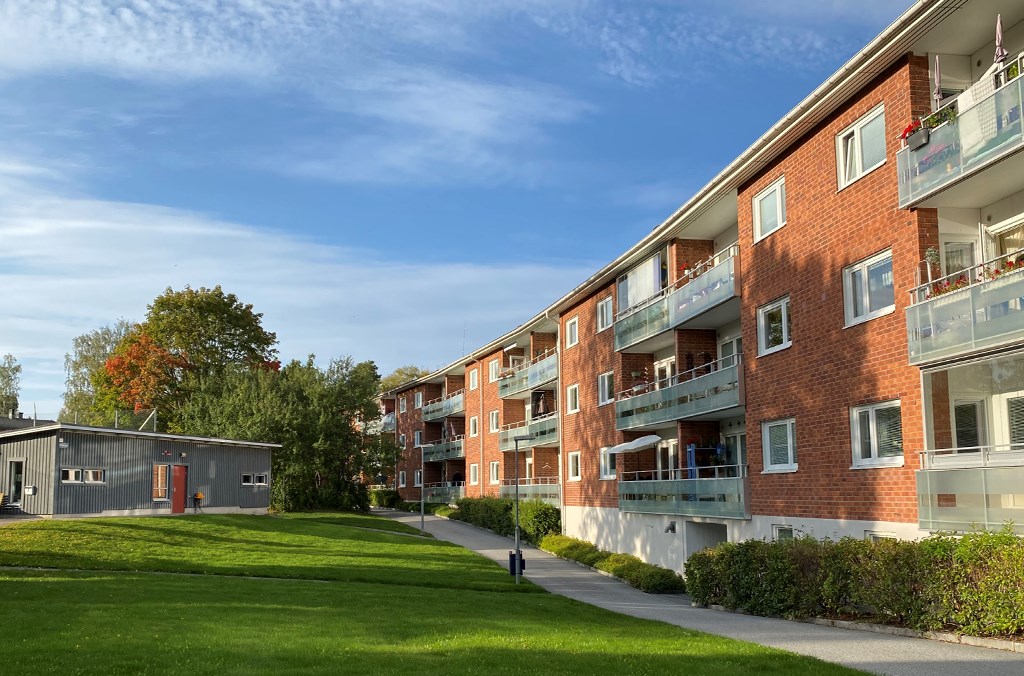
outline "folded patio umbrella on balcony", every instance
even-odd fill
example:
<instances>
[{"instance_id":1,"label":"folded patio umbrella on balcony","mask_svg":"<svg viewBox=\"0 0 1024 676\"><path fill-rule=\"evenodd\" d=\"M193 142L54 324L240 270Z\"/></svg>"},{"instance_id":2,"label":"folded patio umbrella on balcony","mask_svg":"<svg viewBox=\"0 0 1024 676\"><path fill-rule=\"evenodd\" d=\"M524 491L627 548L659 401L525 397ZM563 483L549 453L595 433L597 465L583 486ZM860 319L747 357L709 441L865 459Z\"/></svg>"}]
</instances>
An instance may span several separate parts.
<instances>
[{"instance_id":1,"label":"folded patio umbrella on balcony","mask_svg":"<svg viewBox=\"0 0 1024 676\"><path fill-rule=\"evenodd\" d=\"M661 443L663 439L657 435L646 435L635 440L623 443L608 449L608 454L615 454L639 451Z\"/></svg>"},{"instance_id":2,"label":"folded patio umbrella on balcony","mask_svg":"<svg viewBox=\"0 0 1024 676\"><path fill-rule=\"evenodd\" d=\"M1003 63L1008 55L1008 51L1003 46L1003 34L1001 20L1001 14L998 14L996 24L995 48L994 63Z\"/></svg>"}]
</instances>

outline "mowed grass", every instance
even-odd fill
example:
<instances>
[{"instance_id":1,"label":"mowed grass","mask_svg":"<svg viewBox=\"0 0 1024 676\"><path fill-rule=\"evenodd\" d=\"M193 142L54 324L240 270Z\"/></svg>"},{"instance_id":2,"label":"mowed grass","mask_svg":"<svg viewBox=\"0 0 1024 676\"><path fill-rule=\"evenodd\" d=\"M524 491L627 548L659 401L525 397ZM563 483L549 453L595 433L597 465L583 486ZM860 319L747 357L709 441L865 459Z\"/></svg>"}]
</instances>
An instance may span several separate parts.
<instances>
[{"instance_id":1,"label":"mowed grass","mask_svg":"<svg viewBox=\"0 0 1024 676\"><path fill-rule=\"evenodd\" d=\"M30 570L0 567L0 602L5 620L0 648L0 665L16 665L21 674L57 673L154 674L189 672L215 674L530 674L854 674L852 670L766 648L616 614L546 593L531 584L516 588L506 570L468 551L434 540L375 531L396 528L396 523L363 516L313 514L297 518L206 516L180 518L30 522L0 529L0 564L50 566L91 570ZM172 574L186 570L209 574L201 575Z\"/></svg>"}]
</instances>

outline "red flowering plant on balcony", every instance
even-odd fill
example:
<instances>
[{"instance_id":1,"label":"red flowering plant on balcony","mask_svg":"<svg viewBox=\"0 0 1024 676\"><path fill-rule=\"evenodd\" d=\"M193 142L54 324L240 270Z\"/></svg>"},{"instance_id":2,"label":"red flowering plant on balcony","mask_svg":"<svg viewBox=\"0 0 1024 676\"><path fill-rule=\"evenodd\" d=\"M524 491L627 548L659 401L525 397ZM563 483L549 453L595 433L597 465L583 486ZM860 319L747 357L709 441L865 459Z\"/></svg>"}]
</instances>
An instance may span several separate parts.
<instances>
[{"instance_id":1,"label":"red flowering plant on balcony","mask_svg":"<svg viewBox=\"0 0 1024 676\"><path fill-rule=\"evenodd\" d=\"M922 124L920 119L914 119L909 123L903 131L900 137L902 141L906 141L907 138L916 131L921 128Z\"/></svg>"},{"instance_id":2,"label":"red flowering plant on balcony","mask_svg":"<svg viewBox=\"0 0 1024 676\"><path fill-rule=\"evenodd\" d=\"M930 299L934 297L950 293L959 289L969 286L970 280L967 274L961 274L954 280L946 279L935 283L931 285L929 293L926 294L925 298Z\"/></svg>"}]
</instances>

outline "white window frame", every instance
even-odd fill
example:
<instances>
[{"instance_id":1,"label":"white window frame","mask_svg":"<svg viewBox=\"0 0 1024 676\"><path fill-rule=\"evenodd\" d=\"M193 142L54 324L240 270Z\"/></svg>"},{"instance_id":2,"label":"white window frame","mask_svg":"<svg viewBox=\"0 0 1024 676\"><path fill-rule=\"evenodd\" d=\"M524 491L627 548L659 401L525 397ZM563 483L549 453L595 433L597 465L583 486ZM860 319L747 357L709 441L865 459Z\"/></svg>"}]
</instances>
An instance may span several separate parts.
<instances>
[{"instance_id":1,"label":"white window frame","mask_svg":"<svg viewBox=\"0 0 1024 676\"><path fill-rule=\"evenodd\" d=\"M777 420L761 422L762 432L763 474L796 472L798 468L796 452L795 423L795 417ZM770 428L785 424L787 431L788 455L789 463L771 464L769 437Z\"/></svg>"},{"instance_id":2,"label":"white window frame","mask_svg":"<svg viewBox=\"0 0 1024 676\"><path fill-rule=\"evenodd\" d=\"M904 467L905 452L898 456L879 457L877 443L878 437L877 432L876 413L879 409L896 408L900 410L902 430L902 415L901 400L897 399L863 405L850 408L851 447L853 464L851 469L875 468L884 467ZM869 412L869 429L872 457L868 459L860 458L860 451L864 432L861 428L860 421L860 412Z\"/></svg>"},{"instance_id":3,"label":"white window frame","mask_svg":"<svg viewBox=\"0 0 1024 676\"><path fill-rule=\"evenodd\" d=\"M493 383L499 379L500 375L500 359L496 359L489 361L488 365L489 377L489 382Z\"/></svg>"},{"instance_id":4,"label":"white window frame","mask_svg":"<svg viewBox=\"0 0 1024 676\"><path fill-rule=\"evenodd\" d=\"M491 485L495 485L500 483L500 461L491 461L489 464L489 481Z\"/></svg>"},{"instance_id":5,"label":"white window frame","mask_svg":"<svg viewBox=\"0 0 1024 676\"><path fill-rule=\"evenodd\" d=\"M785 185L785 177L782 176L752 198L752 216L755 244L783 228L786 224L786 209L785 200L786 196ZM778 190L777 209L778 226L773 230L766 232L761 232L760 202Z\"/></svg>"},{"instance_id":6,"label":"white window frame","mask_svg":"<svg viewBox=\"0 0 1024 676\"><path fill-rule=\"evenodd\" d=\"M423 394L420 390L414 393L414 409L421 409L423 404Z\"/></svg>"},{"instance_id":7,"label":"white window frame","mask_svg":"<svg viewBox=\"0 0 1024 676\"><path fill-rule=\"evenodd\" d=\"M597 302L596 312L597 332L599 333L613 326L614 322L613 305L613 297L610 295L605 298Z\"/></svg>"},{"instance_id":8,"label":"white window frame","mask_svg":"<svg viewBox=\"0 0 1024 676\"><path fill-rule=\"evenodd\" d=\"M598 406L614 403L615 399L614 386L614 372L610 371L598 375L597 384L598 398Z\"/></svg>"},{"instance_id":9,"label":"white window frame","mask_svg":"<svg viewBox=\"0 0 1024 676\"><path fill-rule=\"evenodd\" d=\"M566 414L574 414L580 411L579 388L578 384L568 385L566 389Z\"/></svg>"},{"instance_id":10,"label":"white window frame","mask_svg":"<svg viewBox=\"0 0 1024 676\"><path fill-rule=\"evenodd\" d=\"M268 475L264 473L258 473L254 475L253 481L254 485L259 486L265 486L269 484Z\"/></svg>"},{"instance_id":11,"label":"white window frame","mask_svg":"<svg viewBox=\"0 0 1024 676\"><path fill-rule=\"evenodd\" d=\"M499 410L493 410L489 412L489 430L492 434L500 431Z\"/></svg>"},{"instance_id":12,"label":"white window frame","mask_svg":"<svg viewBox=\"0 0 1024 676\"><path fill-rule=\"evenodd\" d=\"M414 482L413 487L422 487L422 469L414 469Z\"/></svg>"},{"instance_id":13,"label":"white window frame","mask_svg":"<svg viewBox=\"0 0 1024 676\"><path fill-rule=\"evenodd\" d=\"M105 469L94 469L84 469L82 475L84 483L105 483ZM96 473L98 473L98 478L96 478Z\"/></svg>"},{"instance_id":14,"label":"white window frame","mask_svg":"<svg viewBox=\"0 0 1024 676\"><path fill-rule=\"evenodd\" d=\"M401 397L399 400L399 413L406 413L407 409L407 404L406 397Z\"/></svg>"},{"instance_id":15,"label":"white window frame","mask_svg":"<svg viewBox=\"0 0 1024 676\"><path fill-rule=\"evenodd\" d=\"M579 326L578 315L569 319L566 323L565 348L570 348L578 344L579 340L578 324Z\"/></svg>"},{"instance_id":16,"label":"white window frame","mask_svg":"<svg viewBox=\"0 0 1024 676\"><path fill-rule=\"evenodd\" d=\"M617 474L617 454L609 454L610 447L602 447L600 450L600 480L611 480L616 478Z\"/></svg>"},{"instance_id":17,"label":"white window frame","mask_svg":"<svg viewBox=\"0 0 1024 676\"><path fill-rule=\"evenodd\" d=\"M790 332L791 320L789 316L790 308L790 296L786 296L763 306L757 309L758 356L765 356L790 347L792 343ZM781 344L770 347L766 346L767 332L766 314L778 308L782 308L782 320L783 340Z\"/></svg>"},{"instance_id":18,"label":"white window frame","mask_svg":"<svg viewBox=\"0 0 1024 676\"><path fill-rule=\"evenodd\" d=\"M892 249L888 249L843 269L844 313L847 328L895 312L895 283L893 287L893 303L889 305L874 311L869 311L858 317L854 317L854 305L853 276L855 272L860 272L864 281L863 288L862 306L866 309L869 304L868 269L872 266L887 259L892 262Z\"/></svg>"},{"instance_id":19,"label":"white window frame","mask_svg":"<svg viewBox=\"0 0 1024 676\"><path fill-rule=\"evenodd\" d=\"M398 478L398 487L402 488L406 487L406 470L400 470Z\"/></svg>"},{"instance_id":20,"label":"white window frame","mask_svg":"<svg viewBox=\"0 0 1024 676\"><path fill-rule=\"evenodd\" d=\"M582 476L581 467L581 451L574 451L567 454L567 473L568 481L581 481Z\"/></svg>"},{"instance_id":21,"label":"white window frame","mask_svg":"<svg viewBox=\"0 0 1024 676\"><path fill-rule=\"evenodd\" d=\"M254 474L252 473L243 473L241 476L241 485L246 486L250 486L255 485Z\"/></svg>"},{"instance_id":22,"label":"white window frame","mask_svg":"<svg viewBox=\"0 0 1024 676\"><path fill-rule=\"evenodd\" d=\"M75 468L67 467L60 470L61 483L83 483L83 470L80 468Z\"/></svg>"},{"instance_id":23,"label":"white window frame","mask_svg":"<svg viewBox=\"0 0 1024 676\"><path fill-rule=\"evenodd\" d=\"M785 540L789 540L796 539L796 529L791 525L773 524L772 529L773 541L778 542Z\"/></svg>"},{"instance_id":24,"label":"white window frame","mask_svg":"<svg viewBox=\"0 0 1024 676\"><path fill-rule=\"evenodd\" d=\"M478 370L475 368L469 372L469 390L476 390L478 387Z\"/></svg>"},{"instance_id":25,"label":"white window frame","mask_svg":"<svg viewBox=\"0 0 1024 676\"><path fill-rule=\"evenodd\" d=\"M404 433L399 435L399 446L404 449L408 449L407 442L407 438L405 434Z\"/></svg>"},{"instance_id":26,"label":"white window frame","mask_svg":"<svg viewBox=\"0 0 1024 676\"><path fill-rule=\"evenodd\" d=\"M470 437L477 437L479 434L479 422L477 416L471 416L469 423L469 427Z\"/></svg>"},{"instance_id":27,"label":"white window frame","mask_svg":"<svg viewBox=\"0 0 1024 676\"><path fill-rule=\"evenodd\" d=\"M418 448L422 447L422 430L414 430L414 448Z\"/></svg>"},{"instance_id":28,"label":"white window frame","mask_svg":"<svg viewBox=\"0 0 1024 676\"><path fill-rule=\"evenodd\" d=\"M469 481L469 485L479 485L479 464L477 463L470 464Z\"/></svg>"},{"instance_id":29,"label":"white window frame","mask_svg":"<svg viewBox=\"0 0 1024 676\"><path fill-rule=\"evenodd\" d=\"M863 128L880 116L884 116L884 104L880 104L836 135L837 186L839 191L854 183L886 163L887 153L883 156L881 161L869 167L863 167L861 136ZM845 177L846 160L844 139L853 135L853 146L856 162L855 175L851 177ZM886 142L885 135L884 118L883 121L882 143L884 148Z\"/></svg>"}]
</instances>

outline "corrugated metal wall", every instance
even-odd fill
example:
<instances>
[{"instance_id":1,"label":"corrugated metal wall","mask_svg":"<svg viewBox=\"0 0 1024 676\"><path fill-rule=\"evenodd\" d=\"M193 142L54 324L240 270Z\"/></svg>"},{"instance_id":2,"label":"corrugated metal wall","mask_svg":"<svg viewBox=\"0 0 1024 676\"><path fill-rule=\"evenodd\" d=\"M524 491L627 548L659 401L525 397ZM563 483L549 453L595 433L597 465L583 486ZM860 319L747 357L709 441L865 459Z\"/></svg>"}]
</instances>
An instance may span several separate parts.
<instances>
[{"instance_id":1,"label":"corrugated metal wall","mask_svg":"<svg viewBox=\"0 0 1024 676\"><path fill-rule=\"evenodd\" d=\"M54 457L55 435L53 431L35 433L13 439L0 441L0 492L10 494L10 462L20 460L24 462L24 476L23 487L35 486L35 495L29 495L27 490L22 498L21 511L30 514L52 514L52 504L56 482L56 473L54 467Z\"/></svg>"}]
</instances>

